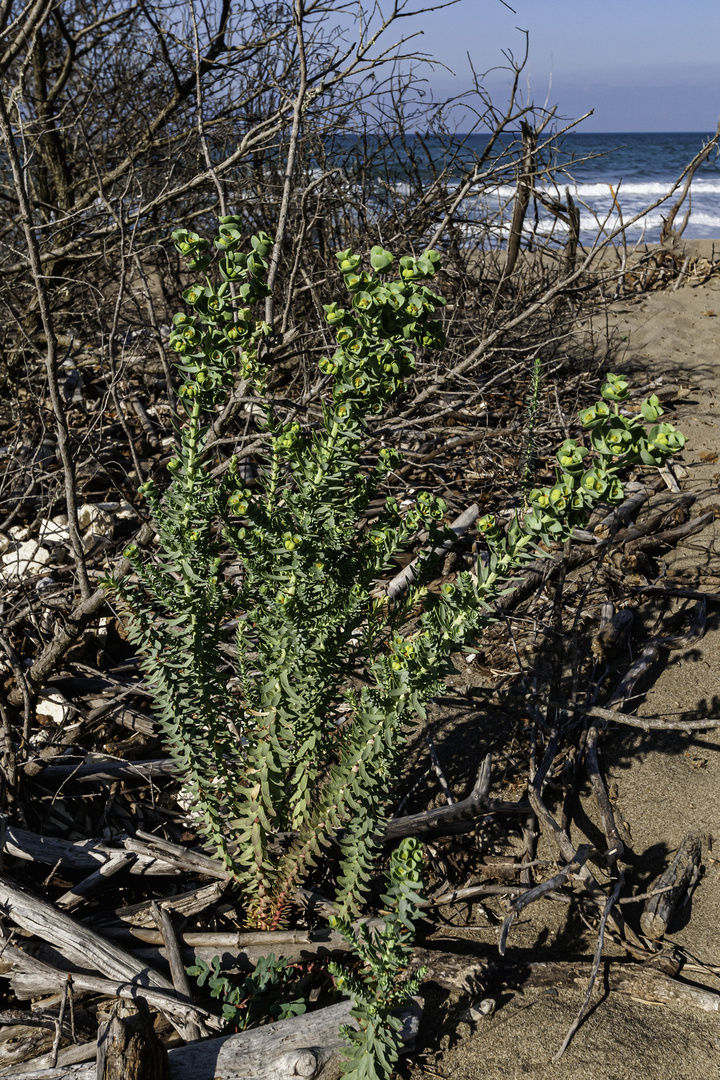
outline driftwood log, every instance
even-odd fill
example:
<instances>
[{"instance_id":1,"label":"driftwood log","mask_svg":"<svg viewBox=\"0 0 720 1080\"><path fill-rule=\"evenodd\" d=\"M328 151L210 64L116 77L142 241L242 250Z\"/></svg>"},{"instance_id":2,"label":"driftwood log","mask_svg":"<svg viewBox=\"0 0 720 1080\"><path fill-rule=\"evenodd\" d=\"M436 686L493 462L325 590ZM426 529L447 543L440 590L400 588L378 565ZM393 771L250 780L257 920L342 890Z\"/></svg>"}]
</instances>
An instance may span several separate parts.
<instances>
[{"instance_id":1,"label":"driftwood log","mask_svg":"<svg viewBox=\"0 0 720 1080\"><path fill-rule=\"evenodd\" d=\"M260 940L260 935L256 935L257 941L242 945L239 940L246 936L239 934L214 934L180 935L179 954L182 964L191 965L198 958L210 963L215 956L219 956L222 969L228 973L253 971L261 958L271 953L292 963L300 963L322 958L340 958L353 948L339 933L328 929L320 929L315 931L295 932L285 941L274 941ZM133 955L152 965L169 963L170 957L165 943L156 939L155 935L146 935L152 938L146 945L140 940L132 947Z\"/></svg>"},{"instance_id":2,"label":"driftwood log","mask_svg":"<svg viewBox=\"0 0 720 1080\"><path fill-rule=\"evenodd\" d=\"M350 1014L351 1003L346 1001L306 1015L270 1024L257 1029L170 1050L168 1055L171 1080L317 1080L338 1080L344 1039L340 1032L341 1025L354 1023ZM27 1080L96 1080L96 1068L94 1064L35 1071L27 1074ZM411 1046L417 1033L419 1021L419 1006L414 1003L404 1016L402 1038L406 1045Z\"/></svg>"},{"instance_id":3,"label":"driftwood log","mask_svg":"<svg viewBox=\"0 0 720 1080\"><path fill-rule=\"evenodd\" d=\"M54 1031L51 1023L44 1027L25 1024L12 1024L0 1028L0 1074L5 1070L15 1066L26 1060L34 1058L51 1050L54 1040Z\"/></svg>"},{"instance_id":4,"label":"driftwood log","mask_svg":"<svg viewBox=\"0 0 720 1080\"><path fill-rule=\"evenodd\" d=\"M97 870L111 859L123 853L125 849L106 845L99 841L69 841L53 837L43 837L35 833L9 825L6 830L4 853L23 860L66 869ZM133 852L135 856L129 865L129 872L133 874L172 875L181 873L177 865L157 857Z\"/></svg>"},{"instance_id":5,"label":"driftwood log","mask_svg":"<svg viewBox=\"0 0 720 1080\"><path fill-rule=\"evenodd\" d=\"M342 1041L339 1031L341 1025L350 1022L350 1002L344 1002L308 1015L274 1023L256 1030L207 1041L171 1050L168 1054L171 1080L289 1080L300 1077L310 1080L337 1080ZM592 967L590 963L506 963L476 956L431 949L415 949L413 956L413 967L427 966L426 980L452 991L484 996L502 987L585 987ZM720 994L683 982L647 965L606 962L600 967L604 983L611 991L623 993L641 1001L677 1007L688 1007L708 1012L719 1012ZM28 1080L97 1080L95 1063L23 1073ZM415 1009L406 1019L404 1037L410 1041L417 1031L418 1013Z\"/></svg>"},{"instance_id":6,"label":"driftwood log","mask_svg":"<svg viewBox=\"0 0 720 1080\"><path fill-rule=\"evenodd\" d=\"M392 843L410 835L423 840L469 830L479 816L489 813L528 813L529 807L527 800L515 802L489 798L492 764L492 755L487 755L479 771L476 782L470 794L459 802L414 815L394 819L387 824L385 832L385 843Z\"/></svg>"},{"instance_id":7,"label":"driftwood log","mask_svg":"<svg viewBox=\"0 0 720 1080\"><path fill-rule=\"evenodd\" d=\"M0 874L0 906L7 917L28 932L55 946L68 962L82 970L93 969L101 972L107 977L130 982L138 980L144 985L162 989L172 989L172 983L159 973L138 962L132 954L105 939L83 924L78 922L46 901L34 895L13 881L6 874Z\"/></svg>"},{"instance_id":8,"label":"driftwood log","mask_svg":"<svg viewBox=\"0 0 720 1080\"><path fill-rule=\"evenodd\" d=\"M80 882L56 900L56 906L64 910L68 911L82 903L85 897L92 894L99 885L103 884L106 880L127 867L133 861L134 857L130 852L121 852L112 857Z\"/></svg>"},{"instance_id":9,"label":"driftwood log","mask_svg":"<svg viewBox=\"0 0 720 1080\"><path fill-rule=\"evenodd\" d=\"M155 1033L148 1005L144 998L140 997L133 1003L120 1000L113 1005L108 1016L99 1027L97 1044L96 1073L97 1080L170 1080L171 1075L167 1051Z\"/></svg>"},{"instance_id":10,"label":"driftwood log","mask_svg":"<svg viewBox=\"0 0 720 1080\"><path fill-rule=\"evenodd\" d=\"M93 1062L92 1068L95 1069L97 1050L96 1039L85 1042L67 1045L54 1054L52 1050L30 1058L18 1058L19 1064L11 1065L0 1071L0 1076L17 1077L41 1074L47 1070L60 1070L60 1076L67 1069L75 1066L79 1063Z\"/></svg>"},{"instance_id":11,"label":"driftwood log","mask_svg":"<svg viewBox=\"0 0 720 1080\"><path fill-rule=\"evenodd\" d=\"M669 867L654 881L649 891L665 890L652 897L646 902L640 921L642 931L647 937L658 940L664 937L677 904L694 884L699 874L701 851L701 840L696 836L690 833L682 843Z\"/></svg>"},{"instance_id":12,"label":"driftwood log","mask_svg":"<svg viewBox=\"0 0 720 1080\"><path fill-rule=\"evenodd\" d=\"M219 900L225 888L225 883L217 880L212 882L157 901L158 905L161 909L172 911L187 918L198 914ZM140 903L116 908L114 912L115 918L126 924L139 927L155 927L156 924L151 899Z\"/></svg>"},{"instance_id":13,"label":"driftwood log","mask_svg":"<svg viewBox=\"0 0 720 1080\"><path fill-rule=\"evenodd\" d=\"M173 759L165 759L128 761L109 758L105 761L85 761L47 766L43 771L43 780L57 782L68 779L92 782L101 781L114 782L120 779L136 779L145 780L152 777L173 776L177 774L178 768Z\"/></svg>"},{"instance_id":14,"label":"driftwood log","mask_svg":"<svg viewBox=\"0 0 720 1080\"><path fill-rule=\"evenodd\" d=\"M8 978L13 992L21 1000L62 992L70 976L74 989L79 992L85 991L97 994L134 1000L140 996L144 997L150 1006L165 1015L178 1030L183 1031L187 1023L201 1022L206 1030L215 1031L222 1029L223 1022L217 1017L186 1001L173 989L167 991L148 988L139 981L126 981L114 980L80 972L69 972L53 966L10 944L7 938L0 937L0 974Z\"/></svg>"},{"instance_id":15,"label":"driftwood log","mask_svg":"<svg viewBox=\"0 0 720 1080\"><path fill-rule=\"evenodd\" d=\"M7 826L3 850L8 854L24 860L63 868L97 870L111 860L130 852L134 857L127 863L131 874L167 876L188 872L216 878L221 881L228 881L228 873L220 861L199 850L195 850L138 832L135 837L125 837L122 849L96 841L68 841L52 837L43 837L23 829Z\"/></svg>"}]
</instances>

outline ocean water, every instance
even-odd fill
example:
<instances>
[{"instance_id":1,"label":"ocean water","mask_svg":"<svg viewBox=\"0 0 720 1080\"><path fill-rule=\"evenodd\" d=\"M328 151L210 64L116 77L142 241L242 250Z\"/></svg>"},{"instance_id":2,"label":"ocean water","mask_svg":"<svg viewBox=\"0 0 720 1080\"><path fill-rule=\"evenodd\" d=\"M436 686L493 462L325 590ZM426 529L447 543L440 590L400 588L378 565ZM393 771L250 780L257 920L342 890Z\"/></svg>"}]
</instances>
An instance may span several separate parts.
<instances>
[{"instance_id":1,"label":"ocean water","mask_svg":"<svg viewBox=\"0 0 720 1080\"><path fill-rule=\"evenodd\" d=\"M580 132L563 135L557 149L539 148L540 173L535 185L538 198L532 198L526 218L526 239L562 244L567 234L567 224L550 212L542 200L563 201L568 188L581 213L581 243L587 246L625 225L628 242L658 243L664 220L681 190L659 205L652 205L661 200L712 134L674 133L584 134ZM376 160L372 169L380 186L391 187L401 193L409 189L406 168L425 184L456 155L456 161L450 168L450 187L458 187L466 171L487 147L488 137L480 135L438 137L427 134L396 146ZM515 172L507 157L508 151L517 153L519 139L506 137L496 145L493 158L508 165L495 182L470 194L456 211L468 243L479 242L502 245L507 236L515 192ZM715 150L696 172L691 189L690 220L683 234L685 238L720 239L720 161ZM688 205L687 199L675 222L679 226ZM346 138L343 149L350 152L354 140Z\"/></svg>"},{"instance_id":2,"label":"ocean water","mask_svg":"<svg viewBox=\"0 0 720 1080\"><path fill-rule=\"evenodd\" d=\"M664 218L679 196L681 188L666 202L645 213L646 208L664 196L712 134L683 133L583 134L578 132L564 136L562 153L558 155L558 164L569 157L558 178L560 185L569 187L572 197L580 204L582 240L588 244L600 225L606 233L637 218L627 231L628 241L644 240L650 243L659 241ZM720 239L720 163L714 150L695 173L690 192L690 219L683 235L687 239ZM688 205L687 199L675 220L676 227L681 223Z\"/></svg>"},{"instance_id":3,"label":"ocean water","mask_svg":"<svg viewBox=\"0 0 720 1080\"><path fill-rule=\"evenodd\" d=\"M585 134L578 132L563 136L558 153L545 152L544 163L555 171L553 182L540 178L537 186L547 197L563 199L566 187L581 211L581 243L588 245L625 225L628 242L658 243L664 221L681 190L659 204L693 158L712 135L699 133L659 133ZM683 235L687 238L720 239L720 164L714 151L695 173L690 192L690 217ZM552 215L537 198L531 203L526 220L526 233L562 243L568 227ZM514 185L500 185L495 192L498 208L506 206L505 223L499 227L499 239L507 229L506 220L514 195ZM470 137L467 149L479 150L487 141L482 137ZM484 195L475 207L468 206L470 217L483 212ZM688 207L688 199L674 221L678 227Z\"/></svg>"}]
</instances>

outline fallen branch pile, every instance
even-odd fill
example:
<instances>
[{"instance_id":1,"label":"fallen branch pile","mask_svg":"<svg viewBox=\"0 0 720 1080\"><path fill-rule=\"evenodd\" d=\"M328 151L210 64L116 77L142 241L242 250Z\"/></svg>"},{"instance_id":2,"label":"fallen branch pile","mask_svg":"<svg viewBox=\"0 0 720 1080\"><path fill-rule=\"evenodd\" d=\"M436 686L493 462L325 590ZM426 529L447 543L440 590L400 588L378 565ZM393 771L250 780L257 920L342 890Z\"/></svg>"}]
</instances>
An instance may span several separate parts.
<instances>
[{"instance_id":1,"label":"fallen branch pile","mask_svg":"<svg viewBox=\"0 0 720 1080\"><path fill-rule=\"evenodd\" d=\"M198 846L169 760L162 756L136 660L123 648L122 631L99 594L73 608L58 565L35 574L26 566L6 577L4 645L12 674L3 709L7 763L13 708L20 709L26 740L10 774L16 811L23 824L3 828L5 871L0 878L0 906L3 912L2 971L16 1004L1 1015L0 1074L59 1077L114 1076L112 1062L124 1057L125 1076L336 1076L341 1022L349 1016L344 1002L254 1031L216 1038L222 1023L208 1006L194 1002L184 968L198 957L232 975L253 970L260 957L274 951L300 966L347 954L347 942L323 924L333 906L316 894L304 894L295 930L248 934L237 927L225 869ZM529 718L521 741L515 731L514 761L526 756L526 782L487 753L470 794L447 805L397 817L387 825L388 843L410 834L451 851L453 843L473 852L470 886L449 880L450 858L431 857L426 945L416 950L416 963L428 966L427 981L485 999L502 986L592 984L603 969L609 988L659 1002L717 1010L718 996L680 979L677 957L663 973L654 968L673 909L697 882L703 844L692 836L649 892L639 926L625 920L623 902L633 899L621 823L617 822L597 756L605 732L612 723L680 733L720 725L719 717L670 720L637 717L626 711L640 683L669 650L688 648L703 635L707 605L717 603L718 593L698 579L688 583L658 575L654 558L705 527L718 513L707 505L692 516L693 498L648 487L644 479L630 486L628 501L560 550L524 570L500 608L481 666L498 671L512 655L530 657L516 675L502 675L492 690L465 688L472 701L481 693L510 709L518 686L524 697L513 709ZM591 926L603 915L596 963L518 965L512 961L512 921L521 910L542 898L579 906ZM483 896L507 904L501 947L509 961L443 951L432 944L432 913L449 905L462 908ZM584 764L603 827L605 848L570 841L565 809ZM490 821L522 822L525 850L510 856L483 857L482 836ZM569 635L570 664L552 666L544 690L527 680L546 635ZM471 556L475 508L458 522L456 546L438 553L438 586ZM649 604L659 616L657 632L640 639L635 662L618 672L619 653ZM606 926L635 962L602 967L602 932ZM94 519L119 521L116 510L95 503ZM538 833L547 838L555 854L537 859ZM433 748L431 771L446 780ZM447 442L436 452L445 460L454 447ZM602 691L615 670L614 690ZM608 871L617 883L609 898ZM497 792L509 783L514 798Z\"/></svg>"}]
</instances>

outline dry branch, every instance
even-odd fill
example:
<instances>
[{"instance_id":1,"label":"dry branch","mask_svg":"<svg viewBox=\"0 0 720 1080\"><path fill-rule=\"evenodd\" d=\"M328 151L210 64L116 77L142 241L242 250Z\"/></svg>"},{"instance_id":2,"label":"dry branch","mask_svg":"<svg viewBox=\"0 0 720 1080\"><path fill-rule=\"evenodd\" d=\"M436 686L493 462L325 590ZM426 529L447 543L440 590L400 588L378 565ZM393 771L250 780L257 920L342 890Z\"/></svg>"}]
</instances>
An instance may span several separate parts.
<instances>
[{"instance_id":1,"label":"dry branch","mask_svg":"<svg viewBox=\"0 0 720 1080\"><path fill-rule=\"evenodd\" d=\"M13 882L4 873L0 878L0 906L11 921L55 948L66 963L83 973L94 970L100 972L106 985L111 981L132 985L135 997L140 990L174 992L173 984L161 974L141 962L130 953L105 939L85 925L76 921L56 907L33 895ZM171 1005L168 1016L183 1034L188 1030L188 1020L178 1018L176 1006L165 1000L165 1010ZM22 966L26 962L19 950L12 950L15 961L11 966L11 976L16 993L20 996L19 982L15 968L18 963ZM48 967L53 982L57 982L57 975L66 980L67 976ZM217 1023L213 1017L207 1027L207 1014L203 1012L205 1019L205 1030L211 1030ZM84 975L78 975L73 971L73 980L79 984ZM183 1008L183 1012L192 1011L192 1006ZM4 957L10 955L6 947Z\"/></svg>"},{"instance_id":2,"label":"dry branch","mask_svg":"<svg viewBox=\"0 0 720 1080\"><path fill-rule=\"evenodd\" d=\"M69 841L54 837L42 837L35 833L8 825L6 832L4 851L8 854L25 861L71 869L97 870L111 860L127 853L127 849L113 847L98 841ZM130 874L174 875L180 872L177 863L166 861L156 855L133 852L133 858L129 865Z\"/></svg>"},{"instance_id":3,"label":"dry branch","mask_svg":"<svg viewBox=\"0 0 720 1080\"><path fill-rule=\"evenodd\" d=\"M457 539L463 536L476 520L479 514L478 504L473 504L451 523L449 527L455 535L455 539L449 538L441 545L434 549L430 556L419 556L414 559L398 574L383 589L392 600L411 585L415 578L415 574L419 563L424 562L428 558L438 558L450 551Z\"/></svg>"},{"instance_id":4,"label":"dry branch","mask_svg":"<svg viewBox=\"0 0 720 1080\"><path fill-rule=\"evenodd\" d=\"M593 966L588 962L503 962L481 958L471 954L424 948L413 950L413 968L423 966L427 968L426 980L448 990L478 996L503 986L515 989L534 986L551 987L586 986ZM645 964L628 964L606 959L599 967L605 985L612 991L623 993L645 1001L672 1006L688 1006L708 1012L720 1012L720 994L683 982Z\"/></svg>"},{"instance_id":5,"label":"dry branch","mask_svg":"<svg viewBox=\"0 0 720 1080\"><path fill-rule=\"evenodd\" d=\"M669 867L653 882L650 891L659 890L658 894L647 901L640 918L641 931L648 937L657 940L664 937L675 909L682 898L695 883L698 877L701 854L701 840L696 836L690 833L682 843Z\"/></svg>"},{"instance_id":6,"label":"dry branch","mask_svg":"<svg viewBox=\"0 0 720 1080\"><path fill-rule=\"evenodd\" d=\"M592 850L591 845L585 844L578 847L575 857L551 878L532 888L528 889L512 902L509 912L503 921L498 948L500 955L504 957L507 939L512 924L517 916L525 907L566 884L570 878L576 875L584 865Z\"/></svg>"},{"instance_id":7,"label":"dry branch","mask_svg":"<svg viewBox=\"0 0 720 1080\"><path fill-rule=\"evenodd\" d=\"M406 836L411 836L427 840L434 836L448 835L454 832L467 830L480 815L488 813L527 813L527 802L510 802L488 799L492 766L492 755L487 755L481 767L475 784L470 794L459 802L433 810L403 818L396 818L389 822L385 831L385 843L394 843Z\"/></svg>"},{"instance_id":8,"label":"dry branch","mask_svg":"<svg viewBox=\"0 0 720 1080\"><path fill-rule=\"evenodd\" d=\"M55 946L70 963L84 969L93 969L100 972L107 978L131 982L136 979L149 986L164 989L172 989L172 983L160 974L138 963L132 955L107 941L86 926L60 911L53 905L29 892L4 875L0 876L0 905L6 917L26 931Z\"/></svg>"},{"instance_id":9,"label":"dry branch","mask_svg":"<svg viewBox=\"0 0 720 1080\"><path fill-rule=\"evenodd\" d=\"M113 980L76 971L61 970L12 945L9 938L1 937L0 944L3 953L0 962L0 974L8 979L16 996L21 999L33 998L48 994L62 993L70 975L75 991L133 1000L140 996L145 998L150 1006L166 1015L173 1025L182 1031L188 1023L196 1022L209 1032L218 1030L224 1025L216 1016L181 999L172 988L168 990L156 989L142 984L142 974L138 981L129 982Z\"/></svg>"},{"instance_id":10,"label":"dry branch","mask_svg":"<svg viewBox=\"0 0 720 1080\"><path fill-rule=\"evenodd\" d=\"M646 731L684 731L709 730L720 726L720 718L708 718L689 721L677 721L647 717L634 716L613 708L605 708L598 706L583 706L581 711L587 715L610 722L615 722L628 726L636 727ZM566 703L559 702L551 702L564 710L572 711L572 707Z\"/></svg>"}]
</instances>

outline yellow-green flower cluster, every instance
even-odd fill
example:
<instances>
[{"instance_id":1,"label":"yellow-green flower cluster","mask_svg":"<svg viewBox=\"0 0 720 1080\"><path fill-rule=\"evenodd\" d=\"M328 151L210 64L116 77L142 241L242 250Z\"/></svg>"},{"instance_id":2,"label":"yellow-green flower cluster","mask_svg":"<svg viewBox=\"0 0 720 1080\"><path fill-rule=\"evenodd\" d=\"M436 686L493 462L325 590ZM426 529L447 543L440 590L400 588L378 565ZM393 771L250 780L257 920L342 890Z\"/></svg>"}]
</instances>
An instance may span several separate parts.
<instances>
[{"instance_id":1,"label":"yellow-green flower cluster","mask_svg":"<svg viewBox=\"0 0 720 1080\"><path fill-rule=\"evenodd\" d=\"M203 411L210 411L218 405L228 387L232 385L238 365L245 377L262 378L262 369L258 362L257 345L271 328L252 319L250 307L269 293L264 278L273 241L263 232L251 238L251 252L245 253L238 249L241 242L240 217L229 216L220 219L219 231L213 245L223 254L219 266L223 282L217 287L206 277L204 282L196 282L184 291L183 296L193 313L179 313L174 316L170 344L179 357L177 366L184 378L178 394L185 410L190 415L196 406ZM183 228L172 233L176 248L187 259L191 270L205 270L213 258L207 241Z\"/></svg>"},{"instance_id":2,"label":"yellow-green flower cluster","mask_svg":"<svg viewBox=\"0 0 720 1080\"><path fill-rule=\"evenodd\" d=\"M582 527L592 507L601 500L613 506L623 500L624 491L619 472L628 464L661 467L668 458L682 450L687 438L670 424L657 422L663 411L657 396L653 395L642 403L638 414L627 415L620 410L619 403L628 399L630 391L627 380L610 372L601 391L602 400L579 413L580 424L589 434L590 449L569 438L563 442L556 455L559 467L554 486L532 490L528 498L529 511L524 520L525 527L538 537L548 540L560 540L575 527Z\"/></svg>"},{"instance_id":3,"label":"yellow-green flower cluster","mask_svg":"<svg viewBox=\"0 0 720 1080\"><path fill-rule=\"evenodd\" d=\"M395 260L393 254L377 245L370 252L371 271L363 271L361 258L349 249L336 255L352 302L348 309L335 302L324 306L327 323L335 329L337 349L331 358L324 358L320 363L321 372L334 378L333 395L340 420L359 414L378 413L386 401L403 389L405 379L413 372L415 363L413 346L437 349L444 348L445 340L440 322L432 316L445 301L420 282L435 275L440 258L437 252L429 251L419 258L404 257L399 260L400 278L386 282L385 277Z\"/></svg>"}]
</instances>

